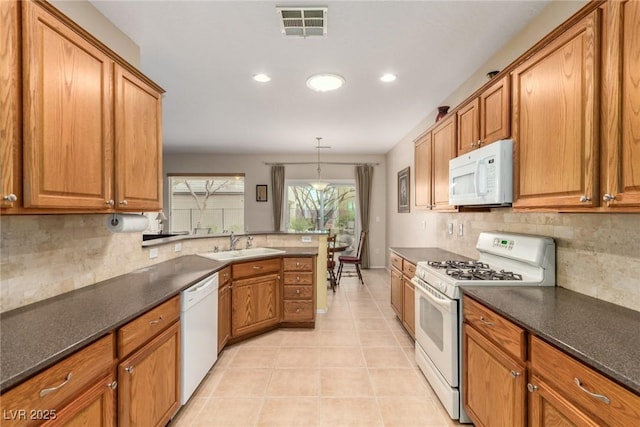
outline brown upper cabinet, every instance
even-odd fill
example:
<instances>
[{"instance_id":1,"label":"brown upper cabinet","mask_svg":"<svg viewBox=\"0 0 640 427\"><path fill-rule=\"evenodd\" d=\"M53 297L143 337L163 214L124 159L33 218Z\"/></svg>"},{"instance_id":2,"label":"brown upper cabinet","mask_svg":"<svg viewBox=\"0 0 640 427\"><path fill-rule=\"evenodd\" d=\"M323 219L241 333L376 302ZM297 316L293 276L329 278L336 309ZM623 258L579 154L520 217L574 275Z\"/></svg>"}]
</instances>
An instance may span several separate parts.
<instances>
[{"instance_id":1,"label":"brown upper cabinet","mask_svg":"<svg viewBox=\"0 0 640 427\"><path fill-rule=\"evenodd\" d=\"M636 212L640 206L640 89L637 84L640 80L640 1L609 1L604 8L604 38L602 84L602 169L600 203L609 208L619 209L627 207L634 207Z\"/></svg>"},{"instance_id":2,"label":"brown upper cabinet","mask_svg":"<svg viewBox=\"0 0 640 427\"><path fill-rule=\"evenodd\" d=\"M161 116L161 98L163 90L145 77L46 2L3 2L3 22L10 22L9 28L19 28L18 18L21 12L22 34L11 32L22 54L21 65L19 53L7 54L14 69L22 69L22 78L14 77L21 92L5 105L3 96L2 112L10 111L15 115L2 125L4 130L18 128L22 122L22 132L9 133L14 142L9 149L3 140L2 153L3 175L7 165L12 166L11 180L3 182L3 196L14 194L16 200L3 212L12 213L63 212L110 212L116 210L161 210L161 171L162 159ZM0 76L3 81L12 74L3 69ZM14 189L4 188L5 182L10 182ZM10 9L9 20L5 19L5 9ZM13 161L5 153L12 149Z\"/></svg>"},{"instance_id":3,"label":"brown upper cabinet","mask_svg":"<svg viewBox=\"0 0 640 427\"><path fill-rule=\"evenodd\" d=\"M452 211L457 208L448 204L449 172L449 160L456 156L456 115L449 115L427 131L414 140L415 146L414 156L415 182L415 202L416 206L442 211Z\"/></svg>"},{"instance_id":4,"label":"brown upper cabinet","mask_svg":"<svg viewBox=\"0 0 640 427\"><path fill-rule=\"evenodd\" d=\"M473 98L456 111L457 125L457 155L461 155L480 147L510 136L510 81L508 75L504 75L481 93L478 97Z\"/></svg>"},{"instance_id":5,"label":"brown upper cabinet","mask_svg":"<svg viewBox=\"0 0 640 427\"><path fill-rule=\"evenodd\" d=\"M513 70L513 135L516 142L516 165L514 172L514 207L544 207L567 208L597 205L598 121L597 77L599 72L600 10L597 9L572 26Z\"/></svg>"}]
</instances>

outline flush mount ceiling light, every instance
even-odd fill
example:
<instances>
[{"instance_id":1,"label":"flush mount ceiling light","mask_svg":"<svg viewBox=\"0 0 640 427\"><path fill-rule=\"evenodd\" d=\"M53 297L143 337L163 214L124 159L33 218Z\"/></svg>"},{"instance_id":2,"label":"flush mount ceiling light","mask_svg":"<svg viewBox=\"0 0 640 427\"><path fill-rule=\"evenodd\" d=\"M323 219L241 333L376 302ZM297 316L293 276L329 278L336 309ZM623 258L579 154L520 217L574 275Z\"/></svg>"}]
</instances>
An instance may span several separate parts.
<instances>
[{"instance_id":1,"label":"flush mount ceiling light","mask_svg":"<svg viewBox=\"0 0 640 427\"><path fill-rule=\"evenodd\" d=\"M344 78L336 74L328 73L323 73L310 76L306 81L307 87L315 91L322 92L332 91L338 89L343 86L345 82Z\"/></svg>"},{"instance_id":2,"label":"flush mount ceiling light","mask_svg":"<svg viewBox=\"0 0 640 427\"><path fill-rule=\"evenodd\" d=\"M383 74L380 78L381 81L386 83L395 81L397 78L398 77L394 74L390 73Z\"/></svg>"},{"instance_id":3,"label":"flush mount ceiling light","mask_svg":"<svg viewBox=\"0 0 640 427\"><path fill-rule=\"evenodd\" d=\"M253 77L254 80L261 83L265 83L270 81L271 79L268 75L261 73L257 74L256 73Z\"/></svg>"}]
</instances>

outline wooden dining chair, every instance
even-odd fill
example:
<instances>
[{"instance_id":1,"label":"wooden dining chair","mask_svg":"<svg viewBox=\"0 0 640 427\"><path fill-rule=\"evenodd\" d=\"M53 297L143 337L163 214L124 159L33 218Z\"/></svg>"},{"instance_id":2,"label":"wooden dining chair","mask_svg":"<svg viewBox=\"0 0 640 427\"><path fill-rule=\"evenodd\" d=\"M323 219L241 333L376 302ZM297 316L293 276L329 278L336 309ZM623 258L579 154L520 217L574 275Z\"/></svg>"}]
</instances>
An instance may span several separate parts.
<instances>
[{"instance_id":1,"label":"wooden dining chair","mask_svg":"<svg viewBox=\"0 0 640 427\"><path fill-rule=\"evenodd\" d=\"M335 269L336 263L334 258L334 254L333 245L335 245L336 239L336 235L329 235L327 238L327 272L331 287L334 293L336 292L335 287L337 283Z\"/></svg>"},{"instance_id":2,"label":"wooden dining chair","mask_svg":"<svg viewBox=\"0 0 640 427\"><path fill-rule=\"evenodd\" d=\"M339 262L339 266L337 276L337 284L339 284L342 276L343 268L344 264L353 264L356 269L357 275L361 283L364 285L360 267L361 263L362 255L366 238L367 233L363 230L360 235L357 251L355 256L343 255L338 258Z\"/></svg>"}]
</instances>

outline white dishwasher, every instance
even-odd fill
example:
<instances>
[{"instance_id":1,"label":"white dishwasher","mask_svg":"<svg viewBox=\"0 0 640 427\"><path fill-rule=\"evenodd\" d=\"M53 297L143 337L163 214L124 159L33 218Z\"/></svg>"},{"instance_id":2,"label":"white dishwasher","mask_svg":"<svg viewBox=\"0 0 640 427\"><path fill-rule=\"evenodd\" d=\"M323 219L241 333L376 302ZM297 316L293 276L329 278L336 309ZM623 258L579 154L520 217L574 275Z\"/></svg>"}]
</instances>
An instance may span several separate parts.
<instances>
[{"instance_id":1,"label":"white dishwasher","mask_svg":"<svg viewBox=\"0 0 640 427\"><path fill-rule=\"evenodd\" d=\"M182 352L181 369L181 405L185 404L217 359L218 311L218 273L214 273L181 293L181 348Z\"/></svg>"}]
</instances>

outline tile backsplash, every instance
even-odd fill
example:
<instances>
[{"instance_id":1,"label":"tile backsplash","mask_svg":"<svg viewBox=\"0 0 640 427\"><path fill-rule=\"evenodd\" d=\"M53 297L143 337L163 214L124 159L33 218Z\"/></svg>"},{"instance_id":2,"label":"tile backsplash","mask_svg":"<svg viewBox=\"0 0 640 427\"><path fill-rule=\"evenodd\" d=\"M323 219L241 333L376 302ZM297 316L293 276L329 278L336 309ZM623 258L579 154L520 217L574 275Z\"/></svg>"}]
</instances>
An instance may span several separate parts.
<instances>
[{"instance_id":1,"label":"tile backsplash","mask_svg":"<svg viewBox=\"0 0 640 427\"><path fill-rule=\"evenodd\" d=\"M202 238L183 240L181 252L175 252L173 243L154 247L159 251L158 258L149 259L149 247L143 248L141 233L112 233L106 229L106 222L110 215L91 214L87 215L54 215L0 216L0 313L77 289L182 255L212 251L217 244L222 250L228 247L229 237ZM254 246L318 246L318 238L312 235L312 242L302 244L300 239L285 235L256 235L253 242Z\"/></svg>"},{"instance_id":2,"label":"tile backsplash","mask_svg":"<svg viewBox=\"0 0 640 427\"><path fill-rule=\"evenodd\" d=\"M640 214L515 213L511 209L499 208L486 213L471 213L435 214L438 247L471 257L478 257L474 246L480 231L494 230L543 235L553 237L556 242L556 272L558 285L587 295L640 311ZM448 234L447 228L450 223L455 227L453 235ZM463 236L458 235L458 224L463 224Z\"/></svg>"}]
</instances>

